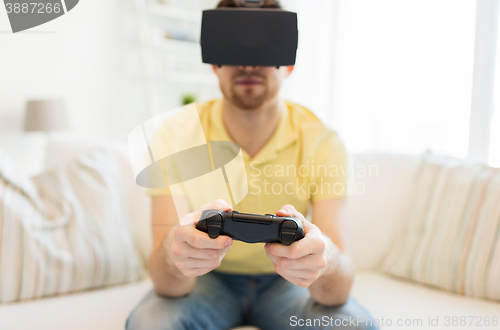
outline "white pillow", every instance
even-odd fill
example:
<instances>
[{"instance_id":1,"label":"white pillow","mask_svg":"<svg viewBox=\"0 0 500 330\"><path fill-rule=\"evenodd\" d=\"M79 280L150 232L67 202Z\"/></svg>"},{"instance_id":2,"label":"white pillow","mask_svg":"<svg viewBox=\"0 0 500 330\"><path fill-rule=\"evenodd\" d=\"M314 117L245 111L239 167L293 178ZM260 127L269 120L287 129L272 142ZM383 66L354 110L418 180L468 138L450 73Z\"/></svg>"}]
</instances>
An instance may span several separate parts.
<instances>
[{"instance_id":1,"label":"white pillow","mask_svg":"<svg viewBox=\"0 0 500 330\"><path fill-rule=\"evenodd\" d=\"M17 171L12 161L0 149L0 303L43 297L96 288L138 280L143 276L144 270L143 262L137 250L134 235L129 201L125 197L119 162L113 152L104 148L99 148L67 164L56 167L30 180Z\"/></svg>"},{"instance_id":2,"label":"white pillow","mask_svg":"<svg viewBox=\"0 0 500 330\"><path fill-rule=\"evenodd\" d=\"M390 274L467 295L500 301L500 169L479 165L470 164L454 158L442 157L427 153L420 171L418 183L414 194L412 207L406 219L406 223L399 234L393 248L383 263L382 269Z\"/></svg>"},{"instance_id":3,"label":"white pillow","mask_svg":"<svg viewBox=\"0 0 500 330\"><path fill-rule=\"evenodd\" d=\"M137 185L131 168L128 144L123 142L107 140L93 140L70 137L54 138L49 140L47 147L45 161L46 159L45 167L49 169L73 161L83 154L88 153L97 148L105 148L113 152L120 165L122 179L125 189L132 211L132 215L134 226L134 233L138 246L145 263L148 258L152 250L151 209L151 198L145 192L146 189Z\"/></svg>"}]
</instances>

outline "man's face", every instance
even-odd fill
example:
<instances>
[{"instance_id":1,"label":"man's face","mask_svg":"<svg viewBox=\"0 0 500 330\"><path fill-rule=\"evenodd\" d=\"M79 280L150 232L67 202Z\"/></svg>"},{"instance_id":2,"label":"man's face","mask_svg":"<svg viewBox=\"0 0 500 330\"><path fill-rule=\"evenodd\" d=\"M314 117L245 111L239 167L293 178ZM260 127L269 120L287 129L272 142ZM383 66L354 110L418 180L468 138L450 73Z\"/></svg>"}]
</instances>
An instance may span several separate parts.
<instances>
[{"instance_id":1,"label":"man's face","mask_svg":"<svg viewBox=\"0 0 500 330\"><path fill-rule=\"evenodd\" d=\"M283 66L279 68L274 67L244 66L230 66L224 65L220 68L217 66L213 65L213 69L218 77L221 90L224 96L230 100L233 104L240 108L249 110L258 108L263 105L266 101L273 99L277 96L284 80L293 70L294 66Z\"/></svg>"}]
</instances>

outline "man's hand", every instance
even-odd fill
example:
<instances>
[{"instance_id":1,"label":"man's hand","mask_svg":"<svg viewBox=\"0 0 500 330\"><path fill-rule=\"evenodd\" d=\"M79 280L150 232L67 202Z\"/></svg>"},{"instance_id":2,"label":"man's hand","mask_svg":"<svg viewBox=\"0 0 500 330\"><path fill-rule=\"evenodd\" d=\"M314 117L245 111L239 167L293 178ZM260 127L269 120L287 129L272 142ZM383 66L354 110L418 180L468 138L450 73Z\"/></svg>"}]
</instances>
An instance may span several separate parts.
<instances>
[{"instance_id":1,"label":"man's hand","mask_svg":"<svg viewBox=\"0 0 500 330\"><path fill-rule=\"evenodd\" d=\"M276 212L276 216L291 216L302 220L305 237L298 241L293 242L290 246L285 246L280 243L265 243L265 249L267 254L274 264L276 272L291 283L303 287L308 287L328 269L329 253L329 247L332 243L326 241L326 237L322 233L318 227L306 220L302 214L295 210L292 205L284 205L280 210Z\"/></svg>"},{"instance_id":2,"label":"man's hand","mask_svg":"<svg viewBox=\"0 0 500 330\"><path fill-rule=\"evenodd\" d=\"M207 233L200 231L195 228L195 223L199 221L203 210L210 209L216 209L222 211L232 211L232 209L223 199L218 199L211 203L204 205L196 211L185 215L180 223L190 223L189 225L179 226L173 228L170 232L166 241L168 257L183 274L188 277L200 276L209 272L219 266L222 259L229 249L232 244L232 240L230 237L221 235L215 239L210 238Z\"/></svg>"}]
</instances>

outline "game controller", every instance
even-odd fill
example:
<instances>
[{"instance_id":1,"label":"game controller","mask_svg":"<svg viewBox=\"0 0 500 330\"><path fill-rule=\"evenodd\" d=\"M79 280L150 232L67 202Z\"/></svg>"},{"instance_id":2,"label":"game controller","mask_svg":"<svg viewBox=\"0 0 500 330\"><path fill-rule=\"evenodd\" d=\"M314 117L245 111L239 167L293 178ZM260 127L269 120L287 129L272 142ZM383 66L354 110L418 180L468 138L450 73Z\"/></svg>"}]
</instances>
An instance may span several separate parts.
<instances>
[{"instance_id":1,"label":"game controller","mask_svg":"<svg viewBox=\"0 0 500 330\"><path fill-rule=\"evenodd\" d=\"M293 217L279 217L272 214L260 215L241 213L237 211L227 212L212 209L203 211L200 219L196 226L198 230L208 233L209 237L214 239L221 235L226 235L234 239L249 243L266 242L279 242L287 246L304 237L304 232L301 220Z\"/></svg>"}]
</instances>

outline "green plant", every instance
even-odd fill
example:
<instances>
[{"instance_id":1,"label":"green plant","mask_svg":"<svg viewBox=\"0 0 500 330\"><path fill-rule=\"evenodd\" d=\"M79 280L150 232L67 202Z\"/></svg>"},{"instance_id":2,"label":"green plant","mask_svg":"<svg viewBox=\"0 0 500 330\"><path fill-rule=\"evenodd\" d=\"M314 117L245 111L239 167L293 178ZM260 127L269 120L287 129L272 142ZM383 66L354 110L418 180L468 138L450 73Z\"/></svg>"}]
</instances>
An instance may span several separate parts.
<instances>
[{"instance_id":1,"label":"green plant","mask_svg":"<svg viewBox=\"0 0 500 330\"><path fill-rule=\"evenodd\" d=\"M182 97L182 105L186 105L192 103L196 101L196 97L192 94L184 94Z\"/></svg>"}]
</instances>

